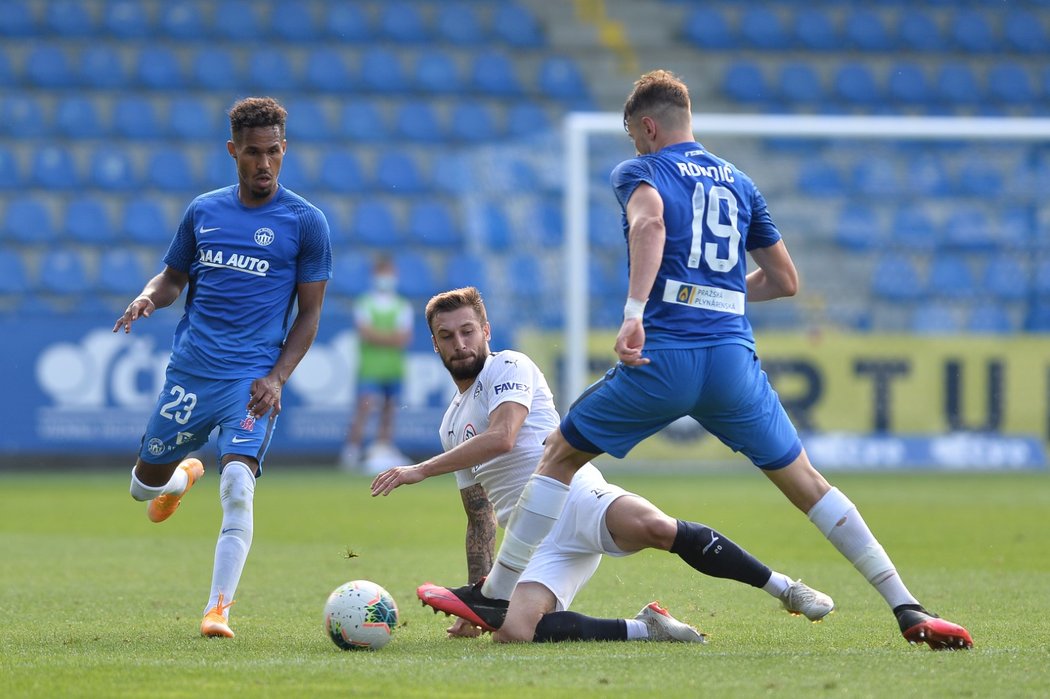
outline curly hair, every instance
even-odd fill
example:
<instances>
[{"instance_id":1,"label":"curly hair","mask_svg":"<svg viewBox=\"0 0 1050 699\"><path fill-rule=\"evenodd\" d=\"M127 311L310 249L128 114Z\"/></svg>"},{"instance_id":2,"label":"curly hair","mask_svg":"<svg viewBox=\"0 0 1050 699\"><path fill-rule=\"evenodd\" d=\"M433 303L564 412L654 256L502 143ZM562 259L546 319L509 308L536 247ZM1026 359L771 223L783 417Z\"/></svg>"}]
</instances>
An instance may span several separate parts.
<instances>
[{"instance_id":1,"label":"curly hair","mask_svg":"<svg viewBox=\"0 0 1050 699\"><path fill-rule=\"evenodd\" d=\"M678 122L687 123L691 110L691 105L688 88L679 76L667 70L659 69L643 74L634 84L633 90L626 99L623 110L623 118L625 131L631 118L637 115L644 116L649 115L664 120L670 120L677 126L682 126Z\"/></svg>"},{"instance_id":2,"label":"curly hair","mask_svg":"<svg viewBox=\"0 0 1050 699\"><path fill-rule=\"evenodd\" d=\"M229 111L231 133L235 141L247 129L259 127L278 127L281 138L285 138L285 129L287 112L275 99L268 97L249 97L236 102Z\"/></svg>"},{"instance_id":3,"label":"curly hair","mask_svg":"<svg viewBox=\"0 0 1050 699\"><path fill-rule=\"evenodd\" d=\"M477 288L470 286L440 293L432 297L426 305L425 314L428 326L433 330L432 320L435 315L456 310L463 307L472 307L482 325L487 322L487 314L481 294Z\"/></svg>"}]
</instances>

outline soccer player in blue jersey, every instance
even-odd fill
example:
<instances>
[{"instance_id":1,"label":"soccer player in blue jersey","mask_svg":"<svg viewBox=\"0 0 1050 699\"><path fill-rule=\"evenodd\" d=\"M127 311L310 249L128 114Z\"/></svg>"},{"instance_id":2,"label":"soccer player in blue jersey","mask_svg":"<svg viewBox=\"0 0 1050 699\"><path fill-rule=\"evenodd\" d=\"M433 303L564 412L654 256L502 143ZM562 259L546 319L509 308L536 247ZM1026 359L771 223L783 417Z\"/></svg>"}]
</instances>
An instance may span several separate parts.
<instances>
[{"instance_id":1,"label":"soccer player in blue jersey","mask_svg":"<svg viewBox=\"0 0 1050 699\"><path fill-rule=\"evenodd\" d=\"M281 409L281 389L315 339L332 262L328 223L319 209L277 182L286 148L286 110L272 98L250 97L237 102L230 110L231 137L226 148L236 164L237 184L197 196L190 204L164 258L165 269L149 281L117 321L112 331L130 332L133 323L174 302L188 285L184 313L176 329L164 386L144 432L130 487L132 498L148 502L148 519L158 523L172 516L188 489L204 475L203 463L187 455L203 447L216 427L222 524L215 551L210 595L201 625L201 634L210 637L234 637L227 618L252 540L254 488Z\"/></svg>"},{"instance_id":2,"label":"soccer player in blue jersey","mask_svg":"<svg viewBox=\"0 0 1050 699\"><path fill-rule=\"evenodd\" d=\"M616 166L610 180L621 206L628 250L629 286L622 324L614 345L620 362L580 396L548 438L537 470L523 490L492 569L483 585L454 590L465 604L483 612L497 600L511 600L500 634L518 638L529 621L514 600L521 588L514 588L533 551L557 522L576 471L602 452L623 458L632 447L686 414L732 449L743 453L796 505L887 601L906 640L936 648L970 648L973 642L966 629L927 612L905 586L887 554L867 526L854 504L813 468L794 428L759 363L744 303L793 296L798 290L797 270L755 184L730 163L708 152L694 137L688 87L673 73L658 69L640 77L624 104L624 126L639 155ZM748 274L744 258L749 253L757 268Z\"/></svg>"}]
</instances>

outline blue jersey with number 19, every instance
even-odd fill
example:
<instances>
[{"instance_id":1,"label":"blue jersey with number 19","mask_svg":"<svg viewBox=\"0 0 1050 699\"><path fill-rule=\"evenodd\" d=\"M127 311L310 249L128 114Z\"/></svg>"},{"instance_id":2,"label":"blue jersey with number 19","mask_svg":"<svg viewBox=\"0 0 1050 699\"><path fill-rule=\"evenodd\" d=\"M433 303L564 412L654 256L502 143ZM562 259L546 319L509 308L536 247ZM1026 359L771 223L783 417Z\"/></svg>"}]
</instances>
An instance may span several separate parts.
<instances>
[{"instance_id":1,"label":"blue jersey with number 19","mask_svg":"<svg viewBox=\"0 0 1050 699\"><path fill-rule=\"evenodd\" d=\"M165 265L190 274L184 314L174 334L170 364L191 375L209 378L239 378L265 376L276 362L287 333L298 284L328 280L332 273L332 256L328 223L320 210L282 185L271 201L258 208L246 207L239 201L236 184L198 196L192 201L164 258Z\"/></svg>"},{"instance_id":2,"label":"blue jersey with number 19","mask_svg":"<svg viewBox=\"0 0 1050 699\"><path fill-rule=\"evenodd\" d=\"M656 188L663 200L666 237L662 262L643 316L647 349L700 347L734 343L754 347L753 331L745 315L746 281L746 251L775 244L781 237L767 210L766 202L750 178L730 163L706 151L698 142L687 142L666 147L655 154L643 155L620 163L612 172L611 183L624 212L631 196L641 182ZM622 222L626 238L628 227L625 214Z\"/></svg>"}]
</instances>

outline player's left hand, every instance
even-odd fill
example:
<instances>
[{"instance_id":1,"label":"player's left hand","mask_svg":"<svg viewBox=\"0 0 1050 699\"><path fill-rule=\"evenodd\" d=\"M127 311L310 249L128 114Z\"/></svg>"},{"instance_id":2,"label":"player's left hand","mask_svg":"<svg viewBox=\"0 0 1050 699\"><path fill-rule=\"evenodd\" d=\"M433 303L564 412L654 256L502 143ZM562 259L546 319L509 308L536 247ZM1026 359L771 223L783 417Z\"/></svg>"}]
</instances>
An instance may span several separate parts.
<instances>
[{"instance_id":1,"label":"player's left hand","mask_svg":"<svg viewBox=\"0 0 1050 699\"><path fill-rule=\"evenodd\" d=\"M457 618L454 624L446 630L447 638L472 638L480 636L483 632L482 629L461 618Z\"/></svg>"},{"instance_id":2,"label":"player's left hand","mask_svg":"<svg viewBox=\"0 0 1050 699\"><path fill-rule=\"evenodd\" d=\"M645 334L641 319L637 318L627 318L623 322L616 339L614 349L620 361L629 366L637 366L648 364L650 360L642 356L645 340Z\"/></svg>"},{"instance_id":3,"label":"player's left hand","mask_svg":"<svg viewBox=\"0 0 1050 699\"><path fill-rule=\"evenodd\" d=\"M424 478L422 470L415 466L407 466L403 467L396 467L383 471L376 476L371 485L371 496L381 495L385 496L401 485L421 482Z\"/></svg>"},{"instance_id":4,"label":"player's left hand","mask_svg":"<svg viewBox=\"0 0 1050 699\"><path fill-rule=\"evenodd\" d=\"M271 376L254 379L250 388L250 399L247 405L247 410L257 417L262 417L272 410L274 417L281 412L281 400L282 384L275 378Z\"/></svg>"}]
</instances>

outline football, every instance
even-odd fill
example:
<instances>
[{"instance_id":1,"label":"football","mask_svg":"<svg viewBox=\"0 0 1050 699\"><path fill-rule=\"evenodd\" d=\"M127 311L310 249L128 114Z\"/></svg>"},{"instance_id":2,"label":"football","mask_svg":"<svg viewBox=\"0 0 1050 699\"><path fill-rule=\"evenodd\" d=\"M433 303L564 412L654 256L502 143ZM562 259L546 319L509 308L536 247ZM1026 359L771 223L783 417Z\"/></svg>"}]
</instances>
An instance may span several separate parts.
<instances>
[{"instance_id":1,"label":"football","mask_svg":"<svg viewBox=\"0 0 1050 699\"><path fill-rule=\"evenodd\" d=\"M364 649L376 650L386 645L390 640L398 619L397 605L391 595L381 585L365 580L354 580L341 585L330 594L324 607L324 626L326 634L340 648L346 650Z\"/></svg>"}]
</instances>

